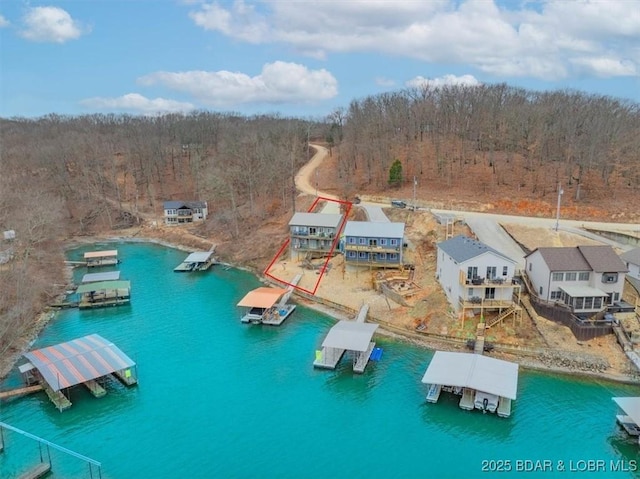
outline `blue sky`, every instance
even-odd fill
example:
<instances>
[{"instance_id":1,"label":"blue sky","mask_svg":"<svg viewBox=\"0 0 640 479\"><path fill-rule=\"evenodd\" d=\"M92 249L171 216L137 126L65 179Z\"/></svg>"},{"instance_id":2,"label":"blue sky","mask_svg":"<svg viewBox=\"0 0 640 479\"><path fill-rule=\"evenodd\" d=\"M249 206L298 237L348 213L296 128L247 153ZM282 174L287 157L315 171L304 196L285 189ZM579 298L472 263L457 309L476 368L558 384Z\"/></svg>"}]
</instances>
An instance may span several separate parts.
<instances>
[{"instance_id":1,"label":"blue sky","mask_svg":"<svg viewBox=\"0 0 640 479\"><path fill-rule=\"evenodd\" d=\"M421 85L500 83L536 90L573 89L640 102L640 2L636 0L551 0L547 1L439 0L317 0L213 1L183 0L86 0L41 2L8 0L0 3L0 117L34 117L49 114L119 113L150 114L201 109L249 114L270 113L308 117L321 117L359 97Z\"/></svg>"}]
</instances>

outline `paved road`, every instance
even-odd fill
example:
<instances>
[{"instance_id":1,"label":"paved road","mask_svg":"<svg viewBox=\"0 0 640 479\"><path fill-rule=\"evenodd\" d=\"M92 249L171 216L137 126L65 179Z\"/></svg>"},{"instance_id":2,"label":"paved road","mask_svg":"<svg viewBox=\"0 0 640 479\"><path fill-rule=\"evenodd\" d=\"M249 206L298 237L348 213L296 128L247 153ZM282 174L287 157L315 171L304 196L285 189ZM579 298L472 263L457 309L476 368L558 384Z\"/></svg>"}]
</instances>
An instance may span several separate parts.
<instances>
[{"instance_id":1,"label":"paved road","mask_svg":"<svg viewBox=\"0 0 640 479\"><path fill-rule=\"evenodd\" d=\"M510 257L524 267L524 253L517 243L508 235L499 224L505 223L522 224L533 227L554 229L556 224L556 218L543 218L450 210L430 209L431 213L439 217L449 217L466 222L481 241ZM633 247L590 233L584 229L620 232L640 236L640 224L597 222L560 219L559 226L561 230L591 238L606 244L625 250L632 249ZM328 150L320 145L310 144L317 152L307 164L302 167L295 178L296 187L303 193L333 199L340 199L336 196L316 190L316 184L312 185L310 179L314 171L328 154ZM364 201L357 206L364 208L370 221L389 221L383 212L382 208L389 207L390 203L368 202ZM338 203L328 201L323 212L328 213L339 213Z\"/></svg>"}]
</instances>

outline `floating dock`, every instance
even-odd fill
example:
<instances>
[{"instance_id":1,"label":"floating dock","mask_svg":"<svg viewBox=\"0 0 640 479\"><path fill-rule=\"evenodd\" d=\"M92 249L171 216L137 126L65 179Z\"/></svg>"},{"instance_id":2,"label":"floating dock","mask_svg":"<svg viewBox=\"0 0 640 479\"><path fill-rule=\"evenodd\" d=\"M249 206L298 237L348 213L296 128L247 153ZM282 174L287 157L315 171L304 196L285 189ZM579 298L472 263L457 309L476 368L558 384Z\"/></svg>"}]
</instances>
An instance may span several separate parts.
<instances>
[{"instance_id":1,"label":"floating dock","mask_svg":"<svg viewBox=\"0 0 640 479\"><path fill-rule=\"evenodd\" d=\"M477 354L436 351L423 377L422 382L429 385L429 392L426 398L428 402L436 403L440 395L433 392L438 387L445 391L461 395L459 406L463 409L468 410L479 409L485 412L496 412L501 417L510 417L512 401L516 399L518 378L518 364Z\"/></svg>"},{"instance_id":2,"label":"floating dock","mask_svg":"<svg viewBox=\"0 0 640 479\"><path fill-rule=\"evenodd\" d=\"M213 251L209 251L207 252L196 252L192 253L179 265L173 270L176 272L186 272L205 271L209 269L214 263Z\"/></svg>"},{"instance_id":3,"label":"floating dock","mask_svg":"<svg viewBox=\"0 0 640 479\"><path fill-rule=\"evenodd\" d=\"M625 414L616 415L616 420L627 433L630 437L638 438L638 443L640 446L640 397L614 397L613 400Z\"/></svg>"},{"instance_id":4,"label":"floating dock","mask_svg":"<svg viewBox=\"0 0 640 479\"><path fill-rule=\"evenodd\" d=\"M357 373L363 373L371 357L374 350L376 350L376 357L380 358L382 353L379 348L375 348L375 342L371 341L374 333L378 327L378 324L364 323L368 310L368 305L364 305L359 313L356 321L341 320L332 327L321 345L322 349L316 351L314 367L325 369L335 369L345 353L349 352L353 359L353 371Z\"/></svg>"},{"instance_id":5,"label":"floating dock","mask_svg":"<svg viewBox=\"0 0 640 479\"><path fill-rule=\"evenodd\" d=\"M278 326L282 324L295 310L296 306L288 303L290 297L296 284L298 283L302 275L298 274L294 279L287 289L267 287L261 287L247 293L236 306L246 308L246 312L240 320L244 323L264 324Z\"/></svg>"},{"instance_id":6,"label":"floating dock","mask_svg":"<svg viewBox=\"0 0 640 479\"><path fill-rule=\"evenodd\" d=\"M107 391L95 380L112 375L128 385L138 384L135 372L136 364L116 346L97 334L93 334L75 340L28 352L23 355L29 362L20 366L19 370L28 386L36 382L40 384L56 407L61 411L71 407L71 403L65 393L72 387L81 384L88 388L95 397L103 397Z\"/></svg>"},{"instance_id":7,"label":"floating dock","mask_svg":"<svg viewBox=\"0 0 640 479\"><path fill-rule=\"evenodd\" d=\"M88 252L84 254L84 258L86 263L86 266L90 268L92 267L109 266L115 265L119 263L117 256L118 254L117 250L107 250L105 251L98 251Z\"/></svg>"},{"instance_id":8,"label":"floating dock","mask_svg":"<svg viewBox=\"0 0 640 479\"><path fill-rule=\"evenodd\" d=\"M105 281L85 283L81 284L76 290L76 294L81 295L77 306L81 309L94 308L123 305L130 303L130 289L131 291L130 281L119 280L121 281Z\"/></svg>"}]
</instances>

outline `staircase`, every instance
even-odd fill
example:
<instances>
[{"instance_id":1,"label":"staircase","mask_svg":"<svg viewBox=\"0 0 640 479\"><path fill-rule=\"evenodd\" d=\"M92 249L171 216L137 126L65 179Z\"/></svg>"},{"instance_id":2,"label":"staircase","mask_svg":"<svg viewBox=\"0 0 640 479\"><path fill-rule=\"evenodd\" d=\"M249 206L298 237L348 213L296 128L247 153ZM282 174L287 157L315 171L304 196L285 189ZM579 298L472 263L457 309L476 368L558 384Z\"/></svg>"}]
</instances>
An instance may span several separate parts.
<instances>
[{"instance_id":1,"label":"staircase","mask_svg":"<svg viewBox=\"0 0 640 479\"><path fill-rule=\"evenodd\" d=\"M515 312L516 308L514 306L510 306L509 308L503 311L500 315L495 318L491 320L486 324L486 328L488 329L494 326L499 323L511 314Z\"/></svg>"}]
</instances>

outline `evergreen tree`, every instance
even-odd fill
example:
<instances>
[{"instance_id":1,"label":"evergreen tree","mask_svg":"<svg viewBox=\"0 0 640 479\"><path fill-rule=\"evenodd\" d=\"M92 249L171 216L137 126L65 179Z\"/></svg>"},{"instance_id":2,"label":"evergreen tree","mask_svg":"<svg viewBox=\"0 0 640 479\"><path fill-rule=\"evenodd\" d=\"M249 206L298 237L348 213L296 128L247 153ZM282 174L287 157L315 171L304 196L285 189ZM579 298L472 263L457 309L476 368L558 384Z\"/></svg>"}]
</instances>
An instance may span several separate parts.
<instances>
[{"instance_id":1,"label":"evergreen tree","mask_svg":"<svg viewBox=\"0 0 640 479\"><path fill-rule=\"evenodd\" d=\"M396 159L392 164L389 171L389 180L388 182L390 186L395 187L399 187L402 182L402 165L400 160Z\"/></svg>"}]
</instances>

